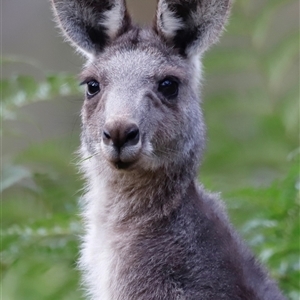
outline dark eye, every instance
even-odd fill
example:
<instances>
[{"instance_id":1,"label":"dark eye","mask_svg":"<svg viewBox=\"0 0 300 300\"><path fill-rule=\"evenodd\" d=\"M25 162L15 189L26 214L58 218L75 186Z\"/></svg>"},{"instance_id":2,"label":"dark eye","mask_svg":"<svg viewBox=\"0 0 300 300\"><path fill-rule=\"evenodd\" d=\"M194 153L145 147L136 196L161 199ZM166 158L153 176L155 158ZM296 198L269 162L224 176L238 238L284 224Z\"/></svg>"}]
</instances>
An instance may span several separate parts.
<instances>
[{"instance_id":1,"label":"dark eye","mask_svg":"<svg viewBox=\"0 0 300 300\"><path fill-rule=\"evenodd\" d=\"M99 82L96 81L96 80L92 80L88 82L87 83L87 96L89 99L96 95L100 90L100 86Z\"/></svg>"},{"instance_id":2,"label":"dark eye","mask_svg":"<svg viewBox=\"0 0 300 300\"><path fill-rule=\"evenodd\" d=\"M158 87L158 91L163 94L163 96L169 99L175 98L178 94L178 81L172 78L166 78L160 82Z\"/></svg>"}]
</instances>

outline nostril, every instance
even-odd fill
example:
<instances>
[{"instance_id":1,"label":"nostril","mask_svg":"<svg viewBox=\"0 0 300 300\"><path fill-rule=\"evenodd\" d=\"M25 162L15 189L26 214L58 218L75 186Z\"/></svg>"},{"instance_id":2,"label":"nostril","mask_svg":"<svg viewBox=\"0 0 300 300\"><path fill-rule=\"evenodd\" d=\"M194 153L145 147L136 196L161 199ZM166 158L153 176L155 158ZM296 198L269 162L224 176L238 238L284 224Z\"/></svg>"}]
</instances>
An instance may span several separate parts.
<instances>
[{"instance_id":1,"label":"nostril","mask_svg":"<svg viewBox=\"0 0 300 300\"><path fill-rule=\"evenodd\" d=\"M110 139L111 137L108 131L104 130L103 133L103 137L107 139Z\"/></svg>"},{"instance_id":2,"label":"nostril","mask_svg":"<svg viewBox=\"0 0 300 300\"><path fill-rule=\"evenodd\" d=\"M126 142L136 140L140 139L139 138L139 130L138 128L134 128L130 130L127 134L126 138Z\"/></svg>"},{"instance_id":3,"label":"nostril","mask_svg":"<svg viewBox=\"0 0 300 300\"><path fill-rule=\"evenodd\" d=\"M110 134L107 130L103 130L103 140L106 144L107 143L111 140L111 135Z\"/></svg>"}]
</instances>

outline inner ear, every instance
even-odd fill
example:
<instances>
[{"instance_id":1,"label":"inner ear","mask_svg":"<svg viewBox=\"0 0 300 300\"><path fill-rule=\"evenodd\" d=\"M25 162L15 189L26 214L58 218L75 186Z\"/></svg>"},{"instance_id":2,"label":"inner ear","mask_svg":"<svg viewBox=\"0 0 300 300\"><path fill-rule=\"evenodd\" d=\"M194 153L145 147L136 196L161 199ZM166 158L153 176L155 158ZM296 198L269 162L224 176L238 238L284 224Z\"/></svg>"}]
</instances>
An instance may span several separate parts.
<instances>
[{"instance_id":1,"label":"inner ear","mask_svg":"<svg viewBox=\"0 0 300 300\"><path fill-rule=\"evenodd\" d=\"M180 53L184 55L188 55L205 51L210 45L216 42L221 33L228 16L230 8L231 0L159 0L158 2L156 16L154 24L154 30L164 39L175 47L179 49Z\"/></svg>"},{"instance_id":2,"label":"inner ear","mask_svg":"<svg viewBox=\"0 0 300 300\"><path fill-rule=\"evenodd\" d=\"M87 56L95 55L103 50L103 49L109 42L128 30L131 25L131 20L127 11L125 0L95 0L91 1L73 0L66 1L56 0L52 0L53 6L57 21L63 33L74 47Z\"/></svg>"}]
</instances>

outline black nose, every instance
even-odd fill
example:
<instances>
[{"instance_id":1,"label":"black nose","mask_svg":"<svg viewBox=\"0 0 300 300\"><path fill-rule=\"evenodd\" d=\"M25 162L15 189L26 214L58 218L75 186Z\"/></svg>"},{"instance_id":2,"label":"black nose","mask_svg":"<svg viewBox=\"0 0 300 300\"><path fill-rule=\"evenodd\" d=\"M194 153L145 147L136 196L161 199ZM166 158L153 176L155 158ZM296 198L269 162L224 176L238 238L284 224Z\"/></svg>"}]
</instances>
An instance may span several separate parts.
<instances>
[{"instance_id":1,"label":"black nose","mask_svg":"<svg viewBox=\"0 0 300 300\"><path fill-rule=\"evenodd\" d=\"M133 146L137 144L138 144L140 138L139 129L136 124L131 123L115 122L110 122L105 125L103 131L103 140L104 144L113 146L119 150L120 148L129 146Z\"/></svg>"}]
</instances>

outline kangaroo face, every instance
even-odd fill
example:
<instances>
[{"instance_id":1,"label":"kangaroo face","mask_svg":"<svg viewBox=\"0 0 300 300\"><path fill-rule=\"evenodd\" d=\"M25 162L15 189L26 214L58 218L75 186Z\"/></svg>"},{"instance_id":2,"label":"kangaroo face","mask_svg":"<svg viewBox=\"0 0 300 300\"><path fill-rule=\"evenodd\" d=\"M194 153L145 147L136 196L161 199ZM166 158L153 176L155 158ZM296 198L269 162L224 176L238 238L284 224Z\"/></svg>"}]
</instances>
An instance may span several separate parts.
<instances>
[{"instance_id":1,"label":"kangaroo face","mask_svg":"<svg viewBox=\"0 0 300 300\"><path fill-rule=\"evenodd\" d=\"M200 57L219 37L228 16L231 0L159 0L153 25L146 30L133 25L124 0L65 0L52 0L57 20L65 36L77 50L86 56L89 61L82 75L82 82L86 84L86 97L82 113L83 126L82 143L83 156L92 156L96 158L94 161L115 171L122 169L130 169L156 170L160 168L185 169L192 173L197 167L204 143L204 127L198 100L198 79L200 72Z\"/></svg>"},{"instance_id":2,"label":"kangaroo face","mask_svg":"<svg viewBox=\"0 0 300 300\"><path fill-rule=\"evenodd\" d=\"M83 142L91 155L97 155L103 158L113 168L130 170L136 167L141 167L145 169L154 169L170 163L178 162L178 158L189 155L204 144L204 133L197 92L197 81L199 69L195 60L184 58L171 48L164 46L158 37L144 30L135 30L122 37L122 41L116 41L87 65L82 75L82 80L86 85L86 95L82 112L83 132Z\"/></svg>"}]
</instances>

